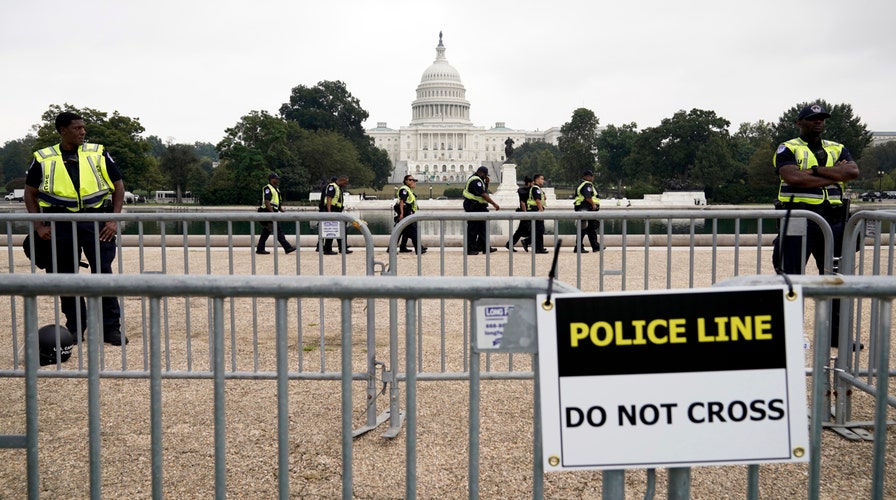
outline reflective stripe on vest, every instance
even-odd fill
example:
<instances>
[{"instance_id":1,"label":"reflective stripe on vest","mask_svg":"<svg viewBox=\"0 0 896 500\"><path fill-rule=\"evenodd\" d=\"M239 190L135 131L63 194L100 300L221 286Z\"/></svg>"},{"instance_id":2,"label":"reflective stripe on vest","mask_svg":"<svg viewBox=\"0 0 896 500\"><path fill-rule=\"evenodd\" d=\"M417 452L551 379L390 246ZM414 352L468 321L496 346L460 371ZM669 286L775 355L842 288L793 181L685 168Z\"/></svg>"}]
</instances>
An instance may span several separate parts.
<instances>
[{"instance_id":1,"label":"reflective stripe on vest","mask_svg":"<svg viewBox=\"0 0 896 500\"><path fill-rule=\"evenodd\" d=\"M73 212L79 211L84 208L99 208L106 198L114 191L114 187L107 174L102 145L86 143L78 149L80 190L75 191L74 184L65 167L59 143L58 145L39 150L34 153L35 160L40 163L42 170L42 181L38 189L38 198L40 207L64 207Z\"/></svg>"},{"instance_id":2,"label":"reflective stripe on vest","mask_svg":"<svg viewBox=\"0 0 896 500\"><path fill-rule=\"evenodd\" d=\"M591 186L592 192L593 192L592 199L595 203L595 204L599 204L599 201L596 196L596 190L593 182L589 181L583 180L576 189L576 196L574 200L574 206L580 206L584 202L585 198L582 191L586 184Z\"/></svg>"},{"instance_id":3,"label":"reflective stripe on vest","mask_svg":"<svg viewBox=\"0 0 896 500\"><path fill-rule=\"evenodd\" d=\"M410 206L411 213L416 213L417 209L416 197L412 190L407 186L401 186L398 191L398 201L397 199L396 204L401 200L401 196L402 189L408 193L405 202L405 204Z\"/></svg>"},{"instance_id":4,"label":"reflective stripe on vest","mask_svg":"<svg viewBox=\"0 0 896 500\"><path fill-rule=\"evenodd\" d=\"M473 195L470 191L470 185L472 181L476 180L483 181L478 175L475 174L468 178L463 191L463 197L483 204L487 203L484 197L480 196Z\"/></svg>"},{"instance_id":5,"label":"reflective stripe on vest","mask_svg":"<svg viewBox=\"0 0 896 500\"><path fill-rule=\"evenodd\" d=\"M797 188L789 185L781 178L779 188L778 199L782 202L791 202L791 196L794 203L820 204L827 200L832 205L841 205L844 188L844 183L840 182L825 187L811 188ZM796 138L781 144L793 152L800 170L807 170L813 167L825 168L834 166L844 147L843 145L832 141L822 140L822 146L827 155L825 165L819 165L816 157L809 147L807 143L800 138ZM776 168L777 152L772 160Z\"/></svg>"},{"instance_id":6,"label":"reflective stripe on vest","mask_svg":"<svg viewBox=\"0 0 896 500\"><path fill-rule=\"evenodd\" d=\"M342 193L340 188L338 184L334 183L331 183L327 186L334 186L335 193L331 201L331 206L338 207L342 208L343 204Z\"/></svg>"},{"instance_id":7,"label":"reflective stripe on vest","mask_svg":"<svg viewBox=\"0 0 896 500\"><path fill-rule=\"evenodd\" d=\"M537 210L537 200L533 196L533 190L538 186L532 186L529 190L529 195L526 203L528 211L532 211ZM541 199L542 207L546 207L546 196L543 190L540 190L541 194Z\"/></svg>"},{"instance_id":8,"label":"reflective stripe on vest","mask_svg":"<svg viewBox=\"0 0 896 500\"><path fill-rule=\"evenodd\" d=\"M271 184L267 184L262 191L262 201L261 208L266 209L265 200L265 189L270 188L272 194L272 198L270 203L274 211L279 211L280 201L280 195L279 191L276 187Z\"/></svg>"}]
</instances>

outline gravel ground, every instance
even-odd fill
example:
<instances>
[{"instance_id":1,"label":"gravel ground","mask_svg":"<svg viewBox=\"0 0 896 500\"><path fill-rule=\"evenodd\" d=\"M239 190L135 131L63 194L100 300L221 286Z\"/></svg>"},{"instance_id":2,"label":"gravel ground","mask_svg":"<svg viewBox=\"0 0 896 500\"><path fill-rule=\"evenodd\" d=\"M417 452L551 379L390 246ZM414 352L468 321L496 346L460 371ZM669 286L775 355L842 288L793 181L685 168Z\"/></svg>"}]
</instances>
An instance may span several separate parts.
<instances>
[{"instance_id":1,"label":"gravel ground","mask_svg":"<svg viewBox=\"0 0 896 500\"><path fill-rule=\"evenodd\" d=\"M525 380L490 380L482 383L480 497L485 498L531 498L533 382ZM338 498L342 487L340 382L302 380L289 383L290 491L294 498ZM163 487L167 498L209 498L214 496L214 397L212 380L163 380ZM232 498L271 498L277 495L276 388L272 380L229 380L226 385L227 494ZM469 386L466 382L441 381L418 384L417 495L421 498L461 498L467 496ZM39 381L39 450L41 495L47 498L87 498L89 494L89 464L87 434L87 385L85 379L43 378ZM102 492L105 498L147 498L151 495L149 395L149 380L104 378L101 382ZM356 499L404 498L406 441L403 431L395 440L381 437L386 424L354 441L353 480ZM827 430L823 433L821 497L833 499L869 497L871 490L872 443L848 441ZM339 368L339 307L336 301L305 300L300 319L292 310L289 324L301 324L306 332L300 349L294 334L290 340L290 366L297 366L300 352L306 370L317 370L322 359L328 371ZM244 370L257 361L261 370L272 369L274 338L260 329L255 351L250 335L253 318L270 318L271 304L260 299L255 305L242 300L231 305L240 339L234 352L225 354ZM745 466L693 468L691 498L745 498L747 478ZM763 498L805 497L809 467L804 464L761 465L760 493ZM551 473L545 476L545 498L599 498L602 489L600 471ZM463 338L451 334L442 339L434 327L420 335L423 365L437 371L443 342L449 371L462 369ZM0 378L0 433L24 433L23 379ZM0 450L0 499L26 498L25 452L5 449ZM190 337L194 369L205 369L208 361L206 299L191 299ZM142 301L136 297L124 299L130 340L125 359L130 370L142 370L144 348L140 325ZM177 299L170 300L168 318L172 340L166 350L172 369L184 369L188 358L183 340L187 327ZM356 301L353 307L353 367L361 372L366 365L364 330L366 301ZM647 471L629 470L625 478L627 499L645 497ZM378 357L386 357L388 333L387 302L377 301ZM365 383L353 383L353 425L364 424ZM853 399L855 420L870 420L873 399L858 393ZM890 427L887 434L887 477L896 472L896 435ZM460 303L446 304L447 327L457 326L464 317ZM439 252L431 251L423 257L422 274L439 273ZM118 369L122 362L121 350L106 346L104 362L107 369ZM437 322L442 305L437 301L423 301L423 317ZM650 267L650 288L665 288L665 268ZM493 255L491 274L506 274L506 252ZM452 250L445 252L447 269L461 272L460 253ZM415 256L401 256L401 274L417 274ZM656 479L657 498L666 497L667 473L658 469ZM516 255L513 274L524 274L529 268L528 254ZM325 273L340 274L340 256L324 260ZM358 253L349 257L348 275L363 272ZM484 256L468 260L468 273L474 274L484 269ZM317 274L317 254L302 250L311 274ZM561 269L575 269L574 254L561 254ZM731 267L732 251L721 250L719 267ZM295 273L294 264L281 256L279 273ZM0 356L0 367L11 367L11 352L6 346ZM688 255L684 250L669 265L687 267ZM609 249L605 254L610 266L621 258L621 251ZM886 482L885 498L896 498L896 481ZM128 269L140 264L132 251L123 255ZM813 306L806 303L806 330L812 331ZM527 369L528 357L515 356L514 369ZM258 273L272 272L271 261L258 261ZM75 368L85 353L75 353L65 368ZM43 304L41 319L52 319L51 304ZM319 322L323 317L325 348L320 348ZM688 287L687 278L675 278L672 287ZM389 405L386 394L376 398L379 409ZM148 249L144 265L160 256ZM547 268L552 255L545 255L537 262ZM755 272L755 264L745 257L747 272ZM204 257L199 251L196 269L203 269ZM26 272L23 263L17 261L15 272ZM637 255L629 257L629 265L640 262ZM634 283L644 279L632 271ZM896 421L896 413L890 408L889 418ZM8 329L9 317L0 320Z\"/></svg>"}]
</instances>

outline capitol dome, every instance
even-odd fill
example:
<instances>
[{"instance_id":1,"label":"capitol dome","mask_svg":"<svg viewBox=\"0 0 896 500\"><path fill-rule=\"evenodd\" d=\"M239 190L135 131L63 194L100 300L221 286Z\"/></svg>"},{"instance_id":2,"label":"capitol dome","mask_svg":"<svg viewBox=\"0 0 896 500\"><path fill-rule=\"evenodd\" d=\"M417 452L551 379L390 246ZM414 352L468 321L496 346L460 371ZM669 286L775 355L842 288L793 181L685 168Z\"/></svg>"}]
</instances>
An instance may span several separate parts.
<instances>
[{"instance_id":1,"label":"capitol dome","mask_svg":"<svg viewBox=\"0 0 896 500\"><path fill-rule=\"evenodd\" d=\"M416 91L416 98L412 104L412 118L411 125L431 124L448 125L470 125L469 111L470 105L465 98L465 88L462 83L459 72L445 59L445 48L442 42L442 35L440 31L436 59L424 72Z\"/></svg>"}]
</instances>

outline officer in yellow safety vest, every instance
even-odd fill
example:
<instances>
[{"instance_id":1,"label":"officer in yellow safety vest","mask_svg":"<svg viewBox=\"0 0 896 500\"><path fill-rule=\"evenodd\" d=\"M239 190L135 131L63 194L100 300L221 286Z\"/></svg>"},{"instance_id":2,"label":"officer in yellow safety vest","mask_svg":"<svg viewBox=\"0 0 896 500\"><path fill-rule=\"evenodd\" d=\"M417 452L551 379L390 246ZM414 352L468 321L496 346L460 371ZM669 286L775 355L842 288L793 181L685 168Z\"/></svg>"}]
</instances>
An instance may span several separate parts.
<instances>
[{"instance_id":1,"label":"officer in yellow safety vest","mask_svg":"<svg viewBox=\"0 0 896 500\"><path fill-rule=\"evenodd\" d=\"M843 197L846 182L858 177L859 169L847 148L842 144L822 139L826 119L831 116L820 104L812 104L802 109L798 115L796 124L801 136L779 144L773 161L780 183L776 207L783 209L801 209L813 211L825 218L834 233L833 255L837 261L841 253L844 226L848 216L848 206ZM803 237L785 235L782 242L779 235L774 241L773 262L776 271L791 274L802 274L806 262L803 258ZM822 230L813 221L807 221L805 245L807 258L811 254L815 259L819 274L824 274L824 240ZM834 304L832 319L832 346L838 346L839 304Z\"/></svg>"},{"instance_id":2,"label":"officer in yellow safety vest","mask_svg":"<svg viewBox=\"0 0 896 500\"><path fill-rule=\"evenodd\" d=\"M469 213L480 212L488 212L488 204L494 205L496 211L500 209L499 205L493 200L488 192L488 167L480 166L474 174L468 178L463 191L463 205L464 211ZM486 240L486 225L485 220L469 220L467 224L467 255L476 255L480 252L495 252L495 248L490 246Z\"/></svg>"},{"instance_id":3,"label":"officer in yellow safety vest","mask_svg":"<svg viewBox=\"0 0 896 500\"><path fill-rule=\"evenodd\" d=\"M530 188L526 205L528 212L543 212L546 205L546 197L542 188L545 181L543 174L534 174L532 185ZM545 225L544 220L535 220L535 253L544 254L549 253L544 244ZM531 242L531 238L528 234L522 241L523 247L527 250Z\"/></svg>"},{"instance_id":4,"label":"officer in yellow safety vest","mask_svg":"<svg viewBox=\"0 0 896 500\"><path fill-rule=\"evenodd\" d=\"M60 136L60 144L36 151L26 176L24 199L28 213L121 213L125 190L121 173L112 158L102 145L85 142L86 130L83 117L71 112L62 112L55 118L55 127ZM117 250L116 237L118 228L117 222L110 220L97 224L93 221L80 221L76 223L34 221L32 237L36 240L56 241L56 258L45 271L49 273L76 273L82 253L92 273L110 274ZM121 334L121 311L117 297L102 297L102 321L104 342L114 345L127 344L127 338ZM87 309L84 297L61 297L61 311L66 317L66 328L80 342L87 327Z\"/></svg>"},{"instance_id":5,"label":"officer in yellow safety vest","mask_svg":"<svg viewBox=\"0 0 896 500\"><path fill-rule=\"evenodd\" d=\"M349 179L347 175L342 175L331 180L322 190L319 208L319 212L342 212L344 208L344 188L347 186ZM326 255L334 255L338 253L332 249L333 242L333 238L325 238L323 244L323 253ZM341 252L348 254L354 253L348 248L347 242L343 248L343 239L336 239L337 245Z\"/></svg>"},{"instance_id":6,"label":"officer in yellow safety vest","mask_svg":"<svg viewBox=\"0 0 896 500\"><path fill-rule=\"evenodd\" d=\"M576 196L573 203L575 212L586 211L598 211L600 208L600 204L593 181L594 175L591 170L586 170L583 174L582 178L575 192ZM596 219L584 219L580 222L581 226L580 232L577 238L576 251L579 253L589 253L583 246L586 235L594 252L600 251L601 248L597 238L597 230L599 223Z\"/></svg>"},{"instance_id":7,"label":"officer in yellow safety vest","mask_svg":"<svg viewBox=\"0 0 896 500\"><path fill-rule=\"evenodd\" d=\"M283 212L282 199L279 189L280 178L278 174L271 172L268 176L268 184L262 189L262 202L257 212ZM270 252L265 250L265 245L267 240L274 230L274 221L261 221L262 230L256 248L256 254L270 254ZM276 237L286 254L296 251L296 247L290 244L286 238L282 226L278 225Z\"/></svg>"},{"instance_id":8,"label":"officer in yellow safety vest","mask_svg":"<svg viewBox=\"0 0 896 500\"><path fill-rule=\"evenodd\" d=\"M394 221L396 224L404 218L417 212L418 208L416 198L412 188L416 186L417 180L411 175L406 175L403 180L403 185L397 190L397 200L394 206L395 214ZM399 241L399 253L408 253L416 251L421 254L427 252L427 247L420 245L418 251L418 241L417 223L412 223L405 227L400 236ZM415 250L408 248L407 245L409 239Z\"/></svg>"}]
</instances>

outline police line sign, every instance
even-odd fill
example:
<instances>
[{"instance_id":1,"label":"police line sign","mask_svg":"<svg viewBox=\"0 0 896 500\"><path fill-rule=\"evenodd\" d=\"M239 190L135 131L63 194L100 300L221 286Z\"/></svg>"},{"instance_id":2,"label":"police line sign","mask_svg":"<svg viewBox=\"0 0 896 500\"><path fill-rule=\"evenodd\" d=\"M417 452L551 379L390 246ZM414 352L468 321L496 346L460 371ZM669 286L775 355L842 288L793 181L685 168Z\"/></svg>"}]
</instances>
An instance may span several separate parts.
<instances>
[{"instance_id":1,"label":"police line sign","mask_svg":"<svg viewBox=\"0 0 896 500\"><path fill-rule=\"evenodd\" d=\"M808 439L801 289L795 288L796 297L789 296L786 287L671 290L639 293L563 294L552 296L552 307L537 307L538 344L545 470L662 467L808 461ZM546 302L542 294L537 304Z\"/></svg>"}]
</instances>

